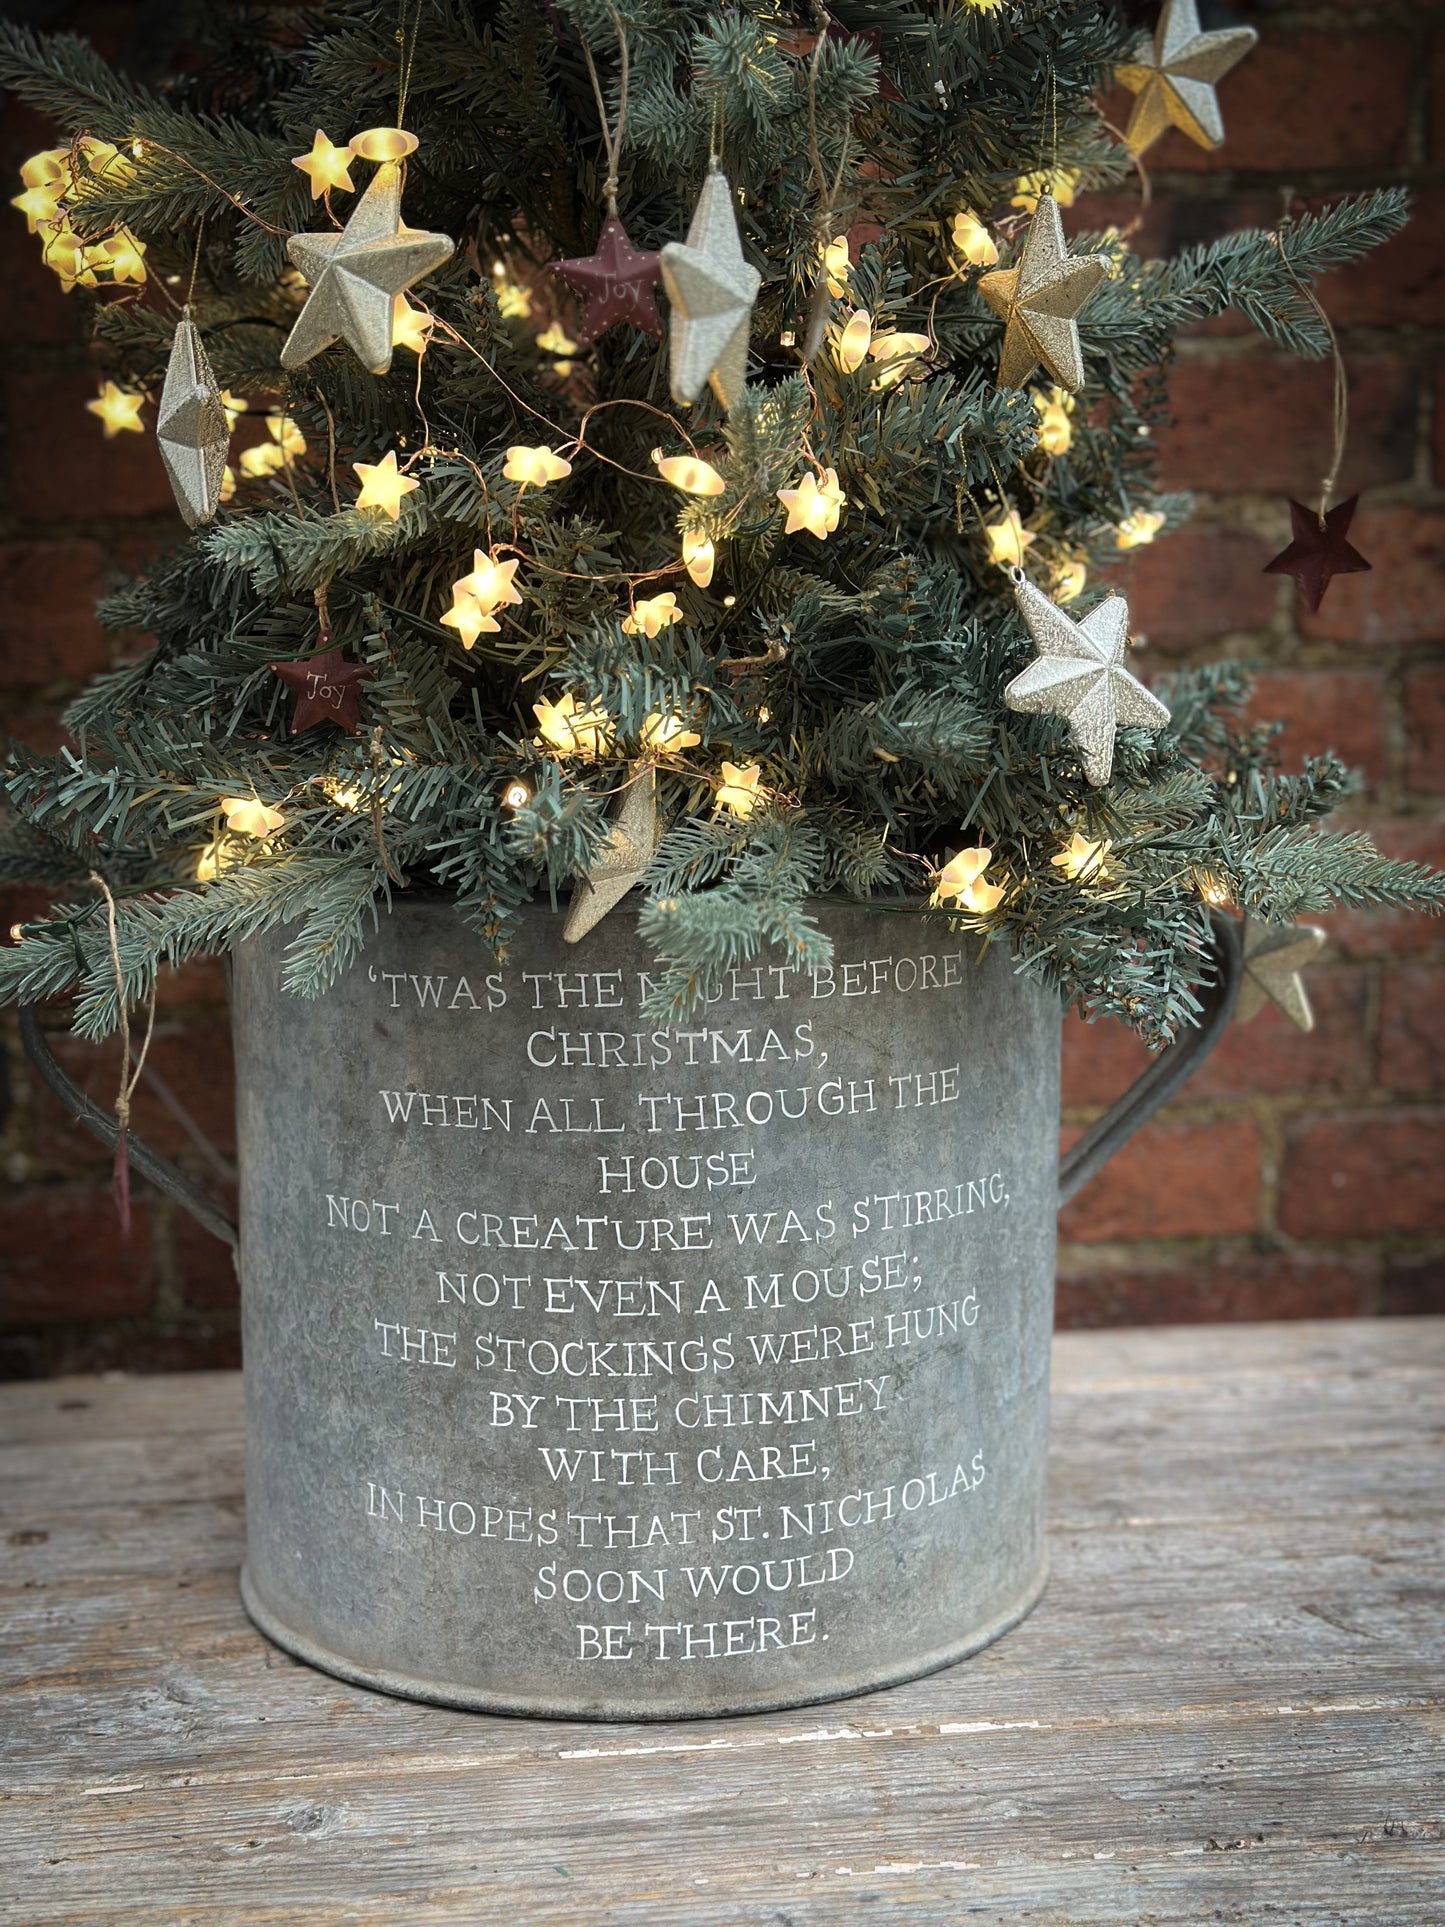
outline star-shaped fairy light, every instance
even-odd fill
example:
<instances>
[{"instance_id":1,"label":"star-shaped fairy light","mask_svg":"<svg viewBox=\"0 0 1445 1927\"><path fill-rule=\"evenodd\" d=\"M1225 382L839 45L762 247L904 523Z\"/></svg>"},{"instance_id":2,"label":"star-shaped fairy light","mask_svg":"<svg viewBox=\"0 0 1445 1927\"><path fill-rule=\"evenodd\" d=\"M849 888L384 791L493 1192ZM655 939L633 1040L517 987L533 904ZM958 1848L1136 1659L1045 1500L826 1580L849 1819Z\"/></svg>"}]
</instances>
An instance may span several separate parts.
<instances>
[{"instance_id":1,"label":"star-shaped fairy light","mask_svg":"<svg viewBox=\"0 0 1445 1927\"><path fill-rule=\"evenodd\" d=\"M289 258L311 286L307 300L279 355L283 366L294 369L342 338L371 373L385 374L392 360L395 298L451 256L455 245L448 236L404 228L400 216L401 172L396 162L382 163L341 233L296 233L286 244Z\"/></svg>"},{"instance_id":2,"label":"star-shaped fairy light","mask_svg":"<svg viewBox=\"0 0 1445 1927\"><path fill-rule=\"evenodd\" d=\"M1071 836L1069 844L1049 860L1052 867L1059 868L1068 880L1102 883L1109 880L1110 874L1106 861L1113 847L1111 838L1092 840L1075 830Z\"/></svg>"},{"instance_id":3,"label":"star-shaped fairy light","mask_svg":"<svg viewBox=\"0 0 1445 1927\"><path fill-rule=\"evenodd\" d=\"M989 231L972 209L964 208L953 216L951 234L954 250L968 266L990 268L996 266L999 256L999 250Z\"/></svg>"},{"instance_id":4,"label":"star-shaped fairy light","mask_svg":"<svg viewBox=\"0 0 1445 1927\"><path fill-rule=\"evenodd\" d=\"M716 797L716 806L736 817L745 819L751 816L760 802L766 799L767 793L760 785L761 768L757 763L739 766L725 760L721 764L721 780Z\"/></svg>"},{"instance_id":5,"label":"star-shaped fairy light","mask_svg":"<svg viewBox=\"0 0 1445 1927\"><path fill-rule=\"evenodd\" d=\"M1033 396L1033 405L1039 418L1038 445L1051 455L1060 457L1071 448L1073 436L1071 416L1075 403L1067 391L1055 386L1049 394L1036 391Z\"/></svg>"},{"instance_id":6,"label":"star-shaped fairy light","mask_svg":"<svg viewBox=\"0 0 1445 1927\"><path fill-rule=\"evenodd\" d=\"M714 160L703 184L685 243L668 243L660 252L662 276L671 303L670 364L672 393L679 403L692 403L708 383L724 410L732 407L745 387L752 308L762 277L743 255L731 187Z\"/></svg>"},{"instance_id":7,"label":"star-shaped fairy light","mask_svg":"<svg viewBox=\"0 0 1445 1927\"><path fill-rule=\"evenodd\" d=\"M715 545L707 533L690 528L683 533L681 547L683 564L690 578L696 586L706 588L711 584L716 560Z\"/></svg>"},{"instance_id":8,"label":"star-shaped fairy light","mask_svg":"<svg viewBox=\"0 0 1445 1927\"><path fill-rule=\"evenodd\" d=\"M144 394L123 390L112 380L106 379L99 395L85 404L87 410L98 416L102 423L105 439L111 439L121 431L145 432L140 417L140 410L145 400Z\"/></svg>"},{"instance_id":9,"label":"star-shaped fairy light","mask_svg":"<svg viewBox=\"0 0 1445 1927\"><path fill-rule=\"evenodd\" d=\"M1124 137L1131 152L1140 155L1172 125L1205 149L1216 149L1224 140L1224 128L1214 87L1259 40L1255 28L1243 26L1212 32L1201 31L1196 0L1166 0L1154 36L1142 35L1135 46L1133 61L1116 69L1116 79L1137 96Z\"/></svg>"},{"instance_id":10,"label":"star-shaped fairy light","mask_svg":"<svg viewBox=\"0 0 1445 1927\"><path fill-rule=\"evenodd\" d=\"M359 695L361 686L373 677L374 670L348 662L338 650L328 650L305 659L271 663L271 669L296 697L290 724L291 734L295 736L321 723L331 723L348 734L356 734L360 728Z\"/></svg>"},{"instance_id":11,"label":"star-shaped fairy light","mask_svg":"<svg viewBox=\"0 0 1445 1927\"><path fill-rule=\"evenodd\" d=\"M659 340L664 333L654 294L662 273L660 256L634 248L620 219L610 214L604 221L593 255L551 262L551 271L583 299L583 311L577 333L579 344L589 346L614 325L628 324Z\"/></svg>"},{"instance_id":12,"label":"star-shaped fairy light","mask_svg":"<svg viewBox=\"0 0 1445 1927\"><path fill-rule=\"evenodd\" d=\"M653 639L665 628L685 621L674 592L664 592L652 597L638 598L634 603L631 613L620 624L624 634L643 634Z\"/></svg>"},{"instance_id":13,"label":"star-shaped fairy light","mask_svg":"<svg viewBox=\"0 0 1445 1927\"><path fill-rule=\"evenodd\" d=\"M420 356L425 352L436 319L428 308L412 306L400 293L395 299L393 310L392 336L393 348L402 347Z\"/></svg>"},{"instance_id":14,"label":"star-shaped fairy light","mask_svg":"<svg viewBox=\"0 0 1445 1927\"><path fill-rule=\"evenodd\" d=\"M349 168L354 158L350 147L336 147L322 130L317 128L311 152L292 159L292 165L309 177L312 202L320 199L330 190L355 191Z\"/></svg>"},{"instance_id":15,"label":"star-shaped fairy light","mask_svg":"<svg viewBox=\"0 0 1445 1927\"><path fill-rule=\"evenodd\" d=\"M36 234L42 226L60 218L62 204L72 191L68 149L54 149L38 153L22 163L20 170L24 191L9 202L25 216L28 234Z\"/></svg>"},{"instance_id":16,"label":"star-shaped fairy light","mask_svg":"<svg viewBox=\"0 0 1445 1927\"><path fill-rule=\"evenodd\" d=\"M874 389L883 389L897 384L908 373L912 362L932 348L931 336L917 332L893 330L874 335L870 342L868 352L870 358L885 365L871 384Z\"/></svg>"},{"instance_id":17,"label":"star-shaped fairy light","mask_svg":"<svg viewBox=\"0 0 1445 1927\"><path fill-rule=\"evenodd\" d=\"M956 908L977 915L988 915L996 908L1005 895L1005 887L987 882L984 874L993 860L993 851L985 845L959 851L949 859L938 873L931 901L935 906L950 903Z\"/></svg>"},{"instance_id":18,"label":"star-shaped fairy light","mask_svg":"<svg viewBox=\"0 0 1445 1927\"><path fill-rule=\"evenodd\" d=\"M285 825L284 813L265 805L254 797L222 797L219 806L226 819L226 826L230 832L259 840L265 840Z\"/></svg>"},{"instance_id":19,"label":"star-shaped fairy light","mask_svg":"<svg viewBox=\"0 0 1445 1927\"><path fill-rule=\"evenodd\" d=\"M998 378L999 386L1021 389L1040 363L1060 386L1073 393L1083 386L1085 374L1076 317L1107 274L1107 260L1097 256L1072 256L1068 251L1057 201L1047 193L1039 198L1016 267L984 274L977 283L981 294L1005 325Z\"/></svg>"},{"instance_id":20,"label":"star-shaped fairy light","mask_svg":"<svg viewBox=\"0 0 1445 1927\"><path fill-rule=\"evenodd\" d=\"M1314 1017L1299 973L1314 961L1326 940L1324 931L1309 925L1270 926L1245 918L1243 926L1243 973L1235 1014L1240 1021L1250 1021L1267 1002L1275 1004L1300 1030L1308 1032L1314 1028Z\"/></svg>"},{"instance_id":21,"label":"star-shaped fairy light","mask_svg":"<svg viewBox=\"0 0 1445 1927\"><path fill-rule=\"evenodd\" d=\"M482 550L474 550L473 572L452 584L453 605L441 618L442 623L457 630L465 648L470 650L481 633L499 633L500 625L495 619L495 611L501 607L521 604L523 598L512 582L520 561L516 558L500 563Z\"/></svg>"},{"instance_id":22,"label":"star-shaped fairy light","mask_svg":"<svg viewBox=\"0 0 1445 1927\"><path fill-rule=\"evenodd\" d=\"M838 334L834 348L834 356L840 368L846 373L855 373L867 358L872 339L872 319L869 311L861 309L853 312Z\"/></svg>"},{"instance_id":23,"label":"star-shaped fairy light","mask_svg":"<svg viewBox=\"0 0 1445 1927\"><path fill-rule=\"evenodd\" d=\"M1076 600L1087 584L1088 576L1087 558L1083 552L1075 550L1065 550L1059 556L1050 572L1049 589L1056 603L1065 604Z\"/></svg>"},{"instance_id":24,"label":"star-shaped fairy light","mask_svg":"<svg viewBox=\"0 0 1445 1927\"><path fill-rule=\"evenodd\" d=\"M642 879L656 851L660 833L655 772L650 764L640 764L623 792L620 804L612 819L607 840L586 875L575 883L562 933L564 942L578 942Z\"/></svg>"},{"instance_id":25,"label":"star-shaped fairy light","mask_svg":"<svg viewBox=\"0 0 1445 1927\"><path fill-rule=\"evenodd\" d=\"M144 284L148 276L143 260L147 246L123 228L87 249L87 263L90 268L107 272L112 283L118 285L127 283Z\"/></svg>"},{"instance_id":26,"label":"star-shaped fairy light","mask_svg":"<svg viewBox=\"0 0 1445 1927\"><path fill-rule=\"evenodd\" d=\"M1115 527L1115 543L1118 550L1123 552L1152 544L1160 530L1164 527L1167 517L1161 511L1136 510L1128 514Z\"/></svg>"},{"instance_id":27,"label":"star-shaped fairy light","mask_svg":"<svg viewBox=\"0 0 1445 1927\"><path fill-rule=\"evenodd\" d=\"M682 492L707 497L723 494L728 486L726 480L712 464L697 456L665 456L658 447L652 451L651 458L658 468L660 478Z\"/></svg>"},{"instance_id":28,"label":"star-shaped fairy light","mask_svg":"<svg viewBox=\"0 0 1445 1927\"><path fill-rule=\"evenodd\" d=\"M533 704L542 743L546 746L563 752L590 758L600 755L610 746L613 736L612 718L602 704L581 704L571 692L562 695L555 703L544 699Z\"/></svg>"},{"instance_id":29,"label":"star-shaped fairy light","mask_svg":"<svg viewBox=\"0 0 1445 1927\"><path fill-rule=\"evenodd\" d=\"M176 327L158 411L157 440L176 499L188 527L211 521L219 504L230 434L228 413L196 327L185 312Z\"/></svg>"},{"instance_id":30,"label":"star-shaped fairy light","mask_svg":"<svg viewBox=\"0 0 1445 1927\"><path fill-rule=\"evenodd\" d=\"M522 487L531 486L539 488L570 475L573 464L546 445L512 445L507 448L503 476Z\"/></svg>"},{"instance_id":31,"label":"star-shaped fairy light","mask_svg":"<svg viewBox=\"0 0 1445 1927\"><path fill-rule=\"evenodd\" d=\"M1322 515L1291 499L1289 503L1293 539L1287 548L1265 565L1264 572L1296 576L1307 608L1316 612L1333 576L1368 571L1373 567L1346 539L1359 499L1357 494Z\"/></svg>"},{"instance_id":32,"label":"star-shaped fairy light","mask_svg":"<svg viewBox=\"0 0 1445 1927\"><path fill-rule=\"evenodd\" d=\"M391 449L378 464L352 463L353 469L362 482L356 503L357 509L378 509L394 521L399 520L403 498L420 487L419 481L399 473L396 452Z\"/></svg>"},{"instance_id":33,"label":"star-shaped fairy light","mask_svg":"<svg viewBox=\"0 0 1445 1927\"><path fill-rule=\"evenodd\" d=\"M641 747L653 756L676 754L701 742L701 735L689 727L688 718L676 712L664 712L652 711L644 720L640 734Z\"/></svg>"},{"instance_id":34,"label":"star-shaped fairy light","mask_svg":"<svg viewBox=\"0 0 1445 1927\"><path fill-rule=\"evenodd\" d=\"M1169 710L1122 665L1128 634L1127 605L1122 597L1110 596L1076 622L1019 573L1014 581L1018 605L1040 654L1005 690L1005 700L1012 709L1033 713L1051 713L1067 719L1088 783L1097 787L1107 784L1111 776L1115 737L1121 726L1158 731L1169 721Z\"/></svg>"},{"instance_id":35,"label":"star-shaped fairy light","mask_svg":"<svg viewBox=\"0 0 1445 1927\"><path fill-rule=\"evenodd\" d=\"M836 470L829 466L825 471L821 483L813 472L806 472L795 487L777 489L776 496L786 511L785 535L805 530L821 541L837 529L842 510L846 503L846 493L839 485Z\"/></svg>"},{"instance_id":36,"label":"star-shaped fairy light","mask_svg":"<svg viewBox=\"0 0 1445 1927\"><path fill-rule=\"evenodd\" d=\"M995 521L985 525L984 532L988 544L990 560L1000 567L1013 568L1021 565L1024 551L1037 540L1035 532L1025 528L1019 511L1011 508Z\"/></svg>"}]
</instances>

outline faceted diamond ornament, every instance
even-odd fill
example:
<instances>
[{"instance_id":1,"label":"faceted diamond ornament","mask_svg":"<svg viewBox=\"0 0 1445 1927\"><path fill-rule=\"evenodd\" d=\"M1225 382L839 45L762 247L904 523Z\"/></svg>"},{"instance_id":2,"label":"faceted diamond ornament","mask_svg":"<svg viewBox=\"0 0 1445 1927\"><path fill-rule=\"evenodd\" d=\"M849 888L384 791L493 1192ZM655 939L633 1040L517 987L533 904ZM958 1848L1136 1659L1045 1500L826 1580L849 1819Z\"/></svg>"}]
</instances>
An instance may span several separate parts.
<instances>
[{"instance_id":1,"label":"faceted diamond ornament","mask_svg":"<svg viewBox=\"0 0 1445 1927\"><path fill-rule=\"evenodd\" d=\"M1327 939L1324 931L1309 925L1271 926L1245 918L1243 926L1243 973L1235 1013L1238 1021L1249 1022L1267 1002L1275 1004L1298 1029L1309 1033L1314 1027L1314 1017L1299 973L1314 961Z\"/></svg>"},{"instance_id":2,"label":"faceted diamond ornament","mask_svg":"<svg viewBox=\"0 0 1445 1927\"><path fill-rule=\"evenodd\" d=\"M577 942L599 923L643 877L657 849L661 828L657 810L655 769L650 764L636 766L613 819L610 834L590 872L575 883L562 933L565 942Z\"/></svg>"},{"instance_id":3,"label":"faceted diamond ornament","mask_svg":"<svg viewBox=\"0 0 1445 1927\"><path fill-rule=\"evenodd\" d=\"M445 235L406 228L400 220L401 168L394 162L383 162L341 233L297 233L287 243L288 257L310 284L309 296L279 356L283 367L295 368L342 339L370 372L383 375L390 366L393 344L393 318L395 299L451 256L455 243Z\"/></svg>"},{"instance_id":4,"label":"faceted diamond ornament","mask_svg":"<svg viewBox=\"0 0 1445 1927\"><path fill-rule=\"evenodd\" d=\"M762 281L759 272L747 262L742 250L732 192L715 160L704 182L685 243L667 243L660 252L662 279L672 306L670 329L670 367L672 395L680 403L693 403L708 383L724 409L731 409L745 387L752 307Z\"/></svg>"},{"instance_id":5,"label":"faceted diamond ornament","mask_svg":"<svg viewBox=\"0 0 1445 1927\"><path fill-rule=\"evenodd\" d=\"M1259 40L1254 28L1246 26L1211 32L1201 31L1196 0L1166 0L1154 36L1142 35L1135 48L1133 61L1116 69L1116 80L1137 96L1124 137L1131 152L1140 155L1172 125L1201 147L1212 150L1223 144L1225 132L1215 90L1216 85Z\"/></svg>"},{"instance_id":6,"label":"faceted diamond ornament","mask_svg":"<svg viewBox=\"0 0 1445 1927\"><path fill-rule=\"evenodd\" d=\"M1099 788L1111 778L1115 738L1120 727L1137 727L1157 732L1168 723L1170 711L1122 665L1128 637L1127 603L1113 594L1076 622L1017 571L1015 576L1016 601L1040 654L1004 690L1007 706L1024 713L1052 713L1067 720L1089 784Z\"/></svg>"},{"instance_id":7,"label":"faceted diamond ornament","mask_svg":"<svg viewBox=\"0 0 1445 1927\"><path fill-rule=\"evenodd\" d=\"M1040 364L1062 388L1075 393L1084 385L1085 373L1076 318L1107 274L1107 265L1101 257L1069 255L1058 206L1051 194L1040 195L1016 268L988 273L978 283L980 293L1005 325L997 384L1020 390Z\"/></svg>"},{"instance_id":8,"label":"faceted diamond ornament","mask_svg":"<svg viewBox=\"0 0 1445 1927\"><path fill-rule=\"evenodd\" d=\"M660 256L634 248L621 221L610 214L605 220L593 255L551 262L550 270L583 299L583 312L576 336L580 345L590 346L609 328L624 322L659 340L664 333L654 294L661 276Z\"/></svg>"},{"instance_id":9,"label":"faceted diamond ornament","mask_svg":"<svg viewBox=\"0 0 1445 1927\"><path fill-rule=\"evenodd\" d=\"M157 440L181 514L190 528L211 521L218 507L230 436L225 408L198 330L185 310L176 328L158 410Z\"/></svg>"}]
</instances>

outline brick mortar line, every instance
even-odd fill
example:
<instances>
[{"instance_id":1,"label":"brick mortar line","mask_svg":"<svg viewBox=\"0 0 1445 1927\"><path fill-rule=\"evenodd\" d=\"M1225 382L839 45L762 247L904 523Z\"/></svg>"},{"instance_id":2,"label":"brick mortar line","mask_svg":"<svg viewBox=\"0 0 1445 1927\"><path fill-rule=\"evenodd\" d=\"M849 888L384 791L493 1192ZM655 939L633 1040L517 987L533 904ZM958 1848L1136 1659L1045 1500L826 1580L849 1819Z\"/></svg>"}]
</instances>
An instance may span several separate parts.
<instances>
[{"instance_id":1,"label":"brick mortar line","mask_svg":"<svg viewBox=\"0 0 1445 1927\"><path fill-rule=\"evenodd\" d=\"M1227 1122L1241 1115L1254 1115L1257 1107L1267 1106L1285 1123L1301 1116L1327 1116L1358 1111L1373 1112L1439 1112L1445 1115L1445 1089L1426 1093L1405 1093L1372 1085L1359 1092L1306 1091L1244 1092L1235 1095L1192 1097L1187 1090L1156 1113L1156 1119L1197 1124ZM1109 1112L1110 1104L1073 1105L1061 1109L1060 1124L1065 1128L1087 1128Z\"/></svg>"},{"instance_id":2,"label":"brick mortar line","mask_svg":"<svg viewBox=\"0 0 1445 1927\"><path fill-rule=\"evenodd\" d=\"M1370 1238L1310 1241L1279 1233L1267 1238L1258 1233L1233 1233L1220 1235L1087 1241L1059 1238L1058 1252L1072 1263L1082 1263L1084 1269L1102 1271L1107 1266L1143 1257L1191 1262L1227 1259L1299 1257L1313 1263L1337 1254L1354 1259L1374 1257L1445 1258L1445 1237L1438 1233L1389 1233Z\"/></svg>"}]
</instances>

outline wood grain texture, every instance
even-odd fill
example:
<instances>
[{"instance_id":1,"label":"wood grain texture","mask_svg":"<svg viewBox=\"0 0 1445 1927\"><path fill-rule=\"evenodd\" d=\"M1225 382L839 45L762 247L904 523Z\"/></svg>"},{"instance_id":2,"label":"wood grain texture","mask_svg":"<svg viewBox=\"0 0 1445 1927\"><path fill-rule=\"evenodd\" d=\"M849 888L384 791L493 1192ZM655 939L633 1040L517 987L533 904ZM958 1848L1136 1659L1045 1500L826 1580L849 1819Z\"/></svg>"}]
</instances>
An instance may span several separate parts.
<instances>
[{"instance_id":1,"label":"wood grain texture","mask_svg":"<svg viewBox=\"0 0 1445 1927\"><path fill-rule=\"evenodd\" d=\"M835 1927L840 1920L950 1927L970 1920L1080 1927L1237 1923L1239 1927L1432 1927L1445 1922L1445 1803L1440 1702L1445 1663L1445 1319L1068 1334L1056 1341L1052 1485L1054 1577L1044 1603L1022 1627L975 1660L911 1685L821 1709L662 1727L518 1721L411 1706L329 1680L270 1648L245 1621L234 1589L242 1542L240 1380L231 1374L66 1380L0 1389L0 1606L3 1610L0 1922L127 1927L452 1927Z\"/></svg>"}]
</instances>

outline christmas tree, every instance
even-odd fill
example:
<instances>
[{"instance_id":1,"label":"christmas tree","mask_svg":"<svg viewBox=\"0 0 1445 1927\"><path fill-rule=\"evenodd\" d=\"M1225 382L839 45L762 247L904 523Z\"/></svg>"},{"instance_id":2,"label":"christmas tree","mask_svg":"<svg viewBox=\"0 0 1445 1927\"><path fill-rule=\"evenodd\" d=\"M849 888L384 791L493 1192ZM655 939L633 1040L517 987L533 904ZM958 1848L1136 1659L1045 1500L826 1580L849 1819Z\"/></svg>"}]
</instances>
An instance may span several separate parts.
<instances>
[{"instance_id":1,"label":"christmas tree","mask_svg":"<svg viewBox=\"0 0 1445 1927\"><path fill-rule=\"evenodd\" d=\"M493 952L532 898L571 899L570 938L641 881L643 930L659 956L658 1016L687 1013L715 973L763 951L805 968L827 961L816 899L878 899L961 924L1090 1013L1117 1013L1157 1044L1195 1012L1217 906L1275 925L1338 903L1442 906L1445 880L1321 826L1351 778L1327 753L1285 774L1234 663L1142 685L1127 667L1127 615L1104 573L1132 543L1164 538L1189 510L1151 480L1174 336L1231 306L1278 346L1318 357L1332 345L1309 283L1399 230L1405 197L1389 188L1165 261L1139 260L1118 231L1063 237L1059 205L1133 176L1134 154L1171 121L1210 145L1221 136L1214 84L1252 36L1199 32L1187 0L1173 0L1153 41L1098 0L708 4L695 0L356 0L283 14L209 9L210 46L163 91L137 88L75 39L0 27L0 76L71 139L28 165L18 203L59 275L93 303L106 433L155 426L193 535L103 606L109 625L150 632L155 646L95 681L69 711L73 751L9 754L0 874L75 886L0 959L0 995L26 1002L68 991L90 1036L151 995L159 967L289 923L289 988L314 996L353 961L395 890L439 886ZM1323 497L1289 566L1317 601L1330 571L1362 566ZM1138 100L1126 139L1103 122L1097 100L1116 72ZM267 431L228 464L231 432L264 415Z\"/></svg>"}]
</instances>

